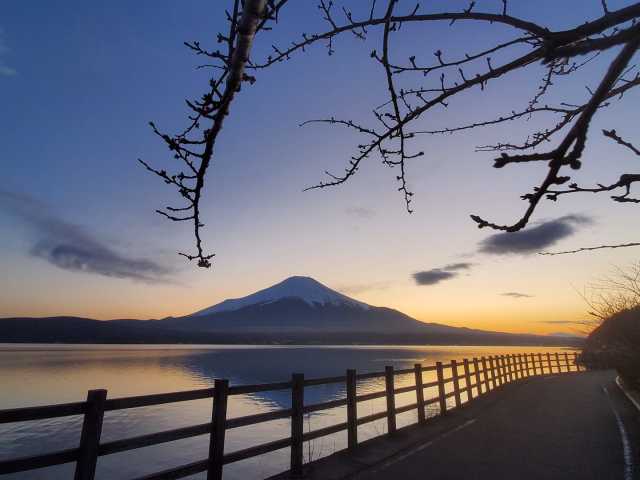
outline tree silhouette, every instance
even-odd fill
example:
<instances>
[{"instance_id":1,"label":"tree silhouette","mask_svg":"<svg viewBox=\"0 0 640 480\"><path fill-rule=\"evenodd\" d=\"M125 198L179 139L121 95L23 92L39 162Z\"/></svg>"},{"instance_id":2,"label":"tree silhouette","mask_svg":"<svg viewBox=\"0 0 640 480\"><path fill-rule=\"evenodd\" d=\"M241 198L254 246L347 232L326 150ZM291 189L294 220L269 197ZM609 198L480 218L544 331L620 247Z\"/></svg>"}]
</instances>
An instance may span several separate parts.
<instances>
[{"instance_id":1,"label":"tree silhouette","mask_svg":"<svg viewBox=\"0 0 640 480\"><path fill-rule=\"evenodd\" d=\"M186 102L192 112L187 129L173 137L162 133L152 124L153 129L187 168L175 174L153 168L141 160L145 167L176 187L188 206L158 211L173 221L192 221L195 227L196 254L181 254L209 268L211 255L204 255L200 235L200 197L216 140L235 94L243 83L255 83L254 73L291 59L315 44L324 45L329 55L334 54L334 39L346 34L362 41L374 36L378 46L369 54L382 70L388 96L379 106L373 106L370 124L334 117L309 120L302 124L326 123L350 129L362 136L343 173L326 172L327 178L306 189L322 189L343 184L353 177L368 159L377 155L385 166L397 169L396 180L407 210L410 214L413 194L408 184L407 166L410 161L426 154L412 146L416 138L432 135L451 134L538 117L552 118L546 127L532 132L523 142L508 141L478 147L478 151L497 152L493 167L500 168L541 162L547 166L544 179L521 197L527 204L521 216L510 224L498 224L478 215L470 215L478 227L513 232L523 229L543 200L555 201L569 194L612 192L612 200L621 203L640 203L640 199L632 196L632 185L640 180L640 173L626 173L591 187L571 182L571 170L580 170L593 118L603 109L624 101L627 92L640 84L640 76L632 62L640 44L640 2L612 11L604 0L599 0L603 11L600 17L583 22L570 29L555 31L547 26L510 15L508 0L496 1L497 11L477 11L475 0L459 12L428 12L418 4L402 11L398 0L354 2L356 10L334 0L319 0L318 8L327 26L325 31L312 34L304 33L287 47L273 46L273 54L262 60L249 57L253 35L271 28L288 1L234 0L228 13L229 33L218 35L218 42L226 46L226 52L205 50L197 41L185 44L196 53L213 60L214 76L201 100ZM523 108L513 108L503 115L482 121L426 131L420 121L429 114L436 115L464 92L482 95L489 83L509 76L533 64L544 64L545 73L536 91ZM417 47L402 59L392 59L390 52L398 32L407 24L424 26L445 21L454 29L463 22L481 23L489 28L505 26L516 32L512 39L451 59L441 48L433 52L436 61L424 63L417 56L428 53ZM577 72L590 63L603 63L603 72L594 90L587 88L588 98L583 102L543 103L558 77L574 79ZM621 148L640 156L640 149L613 128L602 132L615 148ZM640 245L632 243L588 247L562 253ZM200 127L205 120L213 125L209 128Z\"/></svg>"}]
</instances>

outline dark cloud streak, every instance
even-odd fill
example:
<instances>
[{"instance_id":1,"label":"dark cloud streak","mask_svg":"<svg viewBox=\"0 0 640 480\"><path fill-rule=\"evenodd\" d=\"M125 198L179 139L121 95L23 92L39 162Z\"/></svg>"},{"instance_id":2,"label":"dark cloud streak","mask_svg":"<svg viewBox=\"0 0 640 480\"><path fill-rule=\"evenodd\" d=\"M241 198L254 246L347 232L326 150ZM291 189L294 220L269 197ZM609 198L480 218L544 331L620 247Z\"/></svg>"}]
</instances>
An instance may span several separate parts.
<instances>
[{"instance_id":1,"label":"dark cloud streak","mask_svg":"<svg viewBox=\"0 0 640 480\"><path fill-rule=\"evenodd\" d=\"M478 251L482 253L493 254L527 254L536 253L574 234L580 226L592 223L592 218L582 215L567 215L554 220L544 222L522 231L507 233L500 233L489 236L481 242Z\"/></svg>"},{"instance_id":2,"label":"dark cloud streak","mask_svg":"<svg viewBox=\"0 0 640 480\"><path fill-rule=\"evenodd\" d=\"M462 270L468 270L474 266L474 264L469 262L459 262L446 265L441 268L434 268L430 270L420 271L413 274L413 278L417 285L433 285L458 276Z\"/></svg>"},{"instance_id":3,"label":"dark cloud streak","mask_svg":"<svg viewBox=\"0 0 640 480\"><path fill-rule=\"evenodd\" d=\"M15 217L31 230L35 242L29 251L32 256L46 260L51 264L64 270L91 273L103 276L154 283L167 282L167 276L173 271L149 259L133 257L116 251L83 227L69 223L57 217L48 211L46 206L28 196L0 190L0 209Z\"/></svg>"},{"instance_id":4,"label":"dark cloud streak","mask_svg":"<svg viewBox=\"0 0 640 480\"><path fill-rule=\"evenodd\" d=\"M427 285L433 285L452 278L458 275L457 273L451 272L436 268L431 270L417 272L412 275L416 283L417 284L422 286Z\"/></svg>"},{"instance_id":5,"label":"dark cloud streak","mask_svg":"<svg viewBox=\"0 0 640 480\"><path fill-rule=\"evenodd\" d=\"M533 295L517 292L504 292L499 295L504 296L518 299L527 298L531 298L535 297Z\"/></svg>"},{"instance_id":6,"label":"dark cloud streak","mask_svg":"<svg viewBox=\"0 0 640 480\"><path fill-rule=\"evenodd\" d=\"M449 264L442 268L442 270L451 271L467 270L474 266L474 264L469 262L459 262L461 263L457 263Z\"/></svg>"}]
</instances>

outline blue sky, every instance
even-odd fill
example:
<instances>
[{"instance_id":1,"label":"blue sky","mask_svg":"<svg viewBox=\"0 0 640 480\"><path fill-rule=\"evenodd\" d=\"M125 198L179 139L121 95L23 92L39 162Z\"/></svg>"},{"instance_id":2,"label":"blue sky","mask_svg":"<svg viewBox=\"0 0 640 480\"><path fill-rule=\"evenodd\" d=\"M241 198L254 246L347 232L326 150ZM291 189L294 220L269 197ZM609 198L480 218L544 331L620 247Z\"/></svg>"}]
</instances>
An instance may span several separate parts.
<instances>
[{"instance_id":1,"label":"blue sky","mask_svg":"<svg viewBox=\"0 0 640 480\"><path fill-rule=\"evenodd\" d=\"M545 169L533 166L495 170L490 167L493 154L474 153L475 145L525 137L536 121L454 136L421 138L418 145L428 153L408 166L416 213L407 216L392 173L373 157L351 182L336 189L302 193L302 189L320 180L325 169L341 170L359 140L350 133L322 126L298 128L303 120L334 115L369 120L370 108L386 98L383 73L368 55L379 32L366 45L349 37L339 38L332 58L320 47L260 73L256 85L240 93L222 133L205 193L203 234L208 247L217 254L212 270L195 269L174 253L192 247L191 227L167 222L153 211L176 200L174 192L138 166L138 156L159 166L171 166L166 150L148 128L149 119L170 132L183 126L187 115L183 100L202 93L209 72L194 69L200 62L181 43L188 39L210 44L224 24L223 1L57 2L8 0L0 8L0 112L2 181L0 219L0 316L71 314L103 318L126 317L147 318L188 313L230 297L241 296L295 274L309 275L369 303L397 308L421 320L517 331L543 331L570 327L540 323L584 318L585 307L576 291L612 267L637 259L637 250L605 251L591 255L545 258L529 254L489 255L477 249L493 232L477 230L467 215L474 212L504 223L518 218L525 205L517 199L540 179ZM631 206L614 204L605 197L577 196L541 207L534 221L549 221L575 214L590 217L557 244L558 248L638 240ZM107 276L101 271L79 272L38 252L43 217L85 245L100 245L102 258L128 264L148 260L163 271L161 282L123 275ZM537 65L489 88L485 96L467 95L423 122L426 128L448 126L525 106L543 72ZM506 27L469 24L452 29L444 22L410 30L400 37L393 53L404 59L409 51L428 61L438 47L451 54L477 49L513 35ZM561 29L602 13L599 0L572 0L510 3L511 13ZM276 30L256 40L256 56L268 54L271 43L285 44L300 33L324 29L314 2L293 1ZM638 161L592 133L584 169L575 177L587 183L615 177ZM637 93L630 93L628 103L601 113L594 131L603 127L629 131ZM412 274L444 267L456 262L470 262L474 266L433 285L417 285ZM587 97L580 82L558 85L557 96L577 102ZM16 202L33 202L29 221L16 213ZM477 1L476 10L499 10L501 1ZM430 2L430 11L443 4L460 11L466 2ZM605 64L590 65L583 75L601 74ZM609 1L611 10L630 3ZM503 296L516 291L533 297Z\"/></svg>"}]
</instances>

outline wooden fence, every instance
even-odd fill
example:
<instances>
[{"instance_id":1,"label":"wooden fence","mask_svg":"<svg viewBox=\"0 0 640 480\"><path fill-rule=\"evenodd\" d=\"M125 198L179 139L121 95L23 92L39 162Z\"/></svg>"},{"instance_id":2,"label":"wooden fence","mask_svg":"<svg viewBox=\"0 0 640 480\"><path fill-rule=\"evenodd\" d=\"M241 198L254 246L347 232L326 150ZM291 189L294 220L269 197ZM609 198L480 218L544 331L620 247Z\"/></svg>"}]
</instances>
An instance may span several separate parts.
<instances>
[{"instance_id":1,"label":"wooden fence","mask_svg":"<svg viewBox=\"0 0 640 480\"><path fill-rule=\"evenodd\" d=\"M201 435L209 435L209 451L208 458L138 478L135 480L153 480L176 479L206 471L208 480L221 480L224 465L290 447L290 471L292 477L301 476L303 472L303 444L318 438L346 430L348 449L356 449L358 444L358 426L386 418L388 434L393 435L396 430L396 415L416 409L419 424L426 421L425 408L436 404L440 416L461 407L464 400L468 401L511 382L531 376L580 371L576 353L546 353L491 356L425 366L416 363L414 368L397 370L388 365L383 372L361 373L349 369L344 376L312 379L305 379L303 374L294 373L288 382L264 384L231 386L226 379L216 379L213 388L121 398L107 399L107 390L90 390L84 402L0 410L0 424L39 420L83 414L84 418L78 447L39 455L0 461L0 474L13 473L67 463L75 462L75 480L94 480L98 457ZM100 439L104 412L201 399L212 398L212 418L211 422L101 443ZM291 433L288 437L228 453L224 453L225 431L273 420L291 419ZM291 408L227 419L227 403L230 396L278 390L291 390ZM346 405L347 421L304 433L303 425L304 415ZM304 404L305 387L326 384L345 384L346 397L321 403ZM358 403L386 397L386 410L365 416L358 417ZM377 392L358 394L358 381L384 378L385 389ZM416 391L416 402L399 407L395 406L395 395ZM395 376L415 374L415 384L396 388ZM422 375L426 372L436 372L436 381L424 382ZM437 389L437 396L425 399L424 391L429 388Z\"/></svg>"}]
</instances>

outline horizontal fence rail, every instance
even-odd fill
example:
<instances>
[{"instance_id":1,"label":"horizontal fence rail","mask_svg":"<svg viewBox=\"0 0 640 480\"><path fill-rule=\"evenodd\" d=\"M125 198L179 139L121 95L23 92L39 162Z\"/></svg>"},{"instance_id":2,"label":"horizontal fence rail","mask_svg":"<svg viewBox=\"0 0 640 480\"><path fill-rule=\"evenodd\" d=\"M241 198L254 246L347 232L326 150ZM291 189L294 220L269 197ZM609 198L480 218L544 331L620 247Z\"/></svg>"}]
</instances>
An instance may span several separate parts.
<instances>
[{"instance_id":1,"label":"horizontal fence rail","mask_svg":"<svg viewBox=\"0 0 640 480\"><path fill-rule=\"evenodd\" d=\"M141 480L176 479L207 471L207 480L221 480L224 465L236 462L285 448L291 450L290 471L293 477L303 474L303 446L305 442L343 431L347 431L347 448L354 451L358 444L358 426L386 419L388 436L397 432L396 415L417 409L418 423L426 422L425 408L436 404L440 416L506 384L533 376L583 371L576 353L560 353L497 355L423 366L418 363L412 368L396 370L388 365L384 371L357 374L353 369L346 370L346 376L306 379L303 374L295 373L288 382L232 386L224 379L215 379L214 388L108 399L106 390L90 390L85 401L63 404L0 410L0 424L31 421L77 415L83 415L83 423L78 447L37 455L0 461L0 475L76 462L74 480L94 480L98 457L202 435L209 435L209 458L134 479ZM193 400L212 399L211 422L101 443L100 438L105 412ZM291 419L291 436L224 454L225 434L227 430L253 425L278 419ZM227 419L227 404L231 396L278 390L291 390L291 408ZM346 405L347 421L304 433L303 415ZM304 404L305 387L344 383L347 397L315 404ZM365 416L358 416L358 403L385 397L386 410ZM384 379L385 390L358 394L358 380ZM396 395L416 391L416 402L399 407L395 406ZM414 374L414 385L395 387L395 377ZM437 381L423 382L424 372L435 372ZM437 389L436 397L425 398L425 389ZM452 399L453 406L448 406L447 399Z\"/></svg>"}]
</instances>

